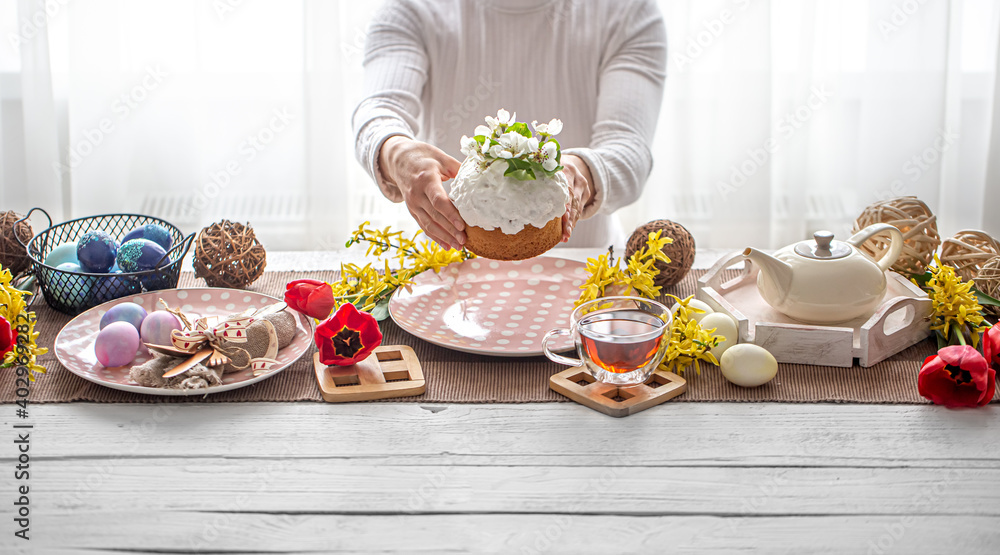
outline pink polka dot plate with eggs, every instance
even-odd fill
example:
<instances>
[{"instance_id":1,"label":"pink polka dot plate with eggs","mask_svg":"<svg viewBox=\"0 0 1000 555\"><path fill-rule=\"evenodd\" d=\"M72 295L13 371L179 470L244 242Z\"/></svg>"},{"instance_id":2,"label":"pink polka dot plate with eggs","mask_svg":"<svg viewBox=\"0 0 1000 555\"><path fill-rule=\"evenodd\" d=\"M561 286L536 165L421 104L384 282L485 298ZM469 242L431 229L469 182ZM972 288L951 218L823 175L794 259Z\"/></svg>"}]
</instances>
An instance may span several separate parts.
<instances>
[{"instance_id":1,"label":"pink polka dot plate with eggs","mask_svg":"<svg viewBox=\"0 0 1000 555\"><path fill-rule=\"evenodd\" d=\"M225 316L253 308L262 308L282 301L268 295L240 290L219 288L187 288L163 290L125 297L96 306L80 314L64 326L57 336L54 345L55 356L60 363L71 372L89 381L114 389L145 394L175 396L204 395L238 389L261 381L277 374L295 362L311 348L314 328L311 320L296 311L288 309L296 320L296 334L291 344L280 350L276 358L278 363L267 372L255 377L251 368L223 375L223 384L203 389L179 390L140 386L129 377L130 367L106 368L98 362L94 348L101 318L112 307L123 302L135 302L150 312L161 308L157 301L162 298L171 308L179 308L187 315L195 317L210 316ZM132 365L140 364L152 358L144 347L140 347L140 352Z\"/></svg>"},{"instance_id":2,"label":"pink polka dot plate with eggs","mask_svg":"<svg viewBox=\"0 0 1000 555\"><path fill-rule=\"evenodd\" d=\"M434 344L459 351L497 356L522 357L542 355L541 339L548 330L568 326L570 317L587 276L585 263L559 258L540 257L521 261L498 261L478 258L447 266L438 272L428 271L417 275L411 287L398 289L390 300L389 311L392 318L400 327L415 336ZM568 350L574 347L571 339L551 343L553 350Z\"/></svg>"}]
</instances>

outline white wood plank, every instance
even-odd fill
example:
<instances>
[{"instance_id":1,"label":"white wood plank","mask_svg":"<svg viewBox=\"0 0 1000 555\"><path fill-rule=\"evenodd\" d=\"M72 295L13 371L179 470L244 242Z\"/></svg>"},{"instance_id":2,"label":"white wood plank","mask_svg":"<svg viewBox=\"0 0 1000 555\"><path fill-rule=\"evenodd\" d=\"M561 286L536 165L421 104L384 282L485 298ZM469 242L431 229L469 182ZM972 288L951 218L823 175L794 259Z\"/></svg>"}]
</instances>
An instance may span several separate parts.
<instances>
[{"instance_id":1,"label":"white wood plank","mask_svg":"<svg viewBox=\"0 0 1000 555\"><path fill-rule=\"evenodd\" d=\"M1000 538L1000 529L993 517L921 517L873 516L721 518L713 517L631 517L583 515L420 515L366 516L342 515L224 513L187 511L167 513L108 512L54 516L38 523L33 549L72 548L126 552L301 553L513 553L520 554L551 553L584 554L689 552L795 554L856 553L883 554L961 553L965 555L992 554Z\"/></svg>"},{"instance_id":2,"label":"white wood plank","mask_svg":"<svg viewBox=\"0 0 1000 555\"><path fill-rule=\"evenodd\" d=\"M829 404L713 403L668 403L625 419L615 419L573 404L475 405L424 405L413 403L375 403L336 405L295 403L115 405L74 403L31 407L36 429L33 457L237 457L246 456L355 458L375 464L473 464L599 466L613 463L618 465L847 466L859 467L910 466L938 467L950 464L964 467L997 468L1000 453L1000 407L991 406L973 410L949 410L939 407Z\"/></svg>"},{"instance_id":3,"label":"white wood plank","mask_svg":"<svg viewBox=\"0 0 1000 555\"><path fill-rule=\"evenodd\" d=\"M1000 516L1000 469L936 468L828 468L660 467L446 466L372 465L362 461L342 461L323 459L153 459L94 459L35 462L36 473L44 478L34 488L45 507L42 519L54 514L84 514L109 510L146 512L181 510L358 514L437 513L550 513L644 515L823 515L884 514Z\"/></svg>"}]
</instances>

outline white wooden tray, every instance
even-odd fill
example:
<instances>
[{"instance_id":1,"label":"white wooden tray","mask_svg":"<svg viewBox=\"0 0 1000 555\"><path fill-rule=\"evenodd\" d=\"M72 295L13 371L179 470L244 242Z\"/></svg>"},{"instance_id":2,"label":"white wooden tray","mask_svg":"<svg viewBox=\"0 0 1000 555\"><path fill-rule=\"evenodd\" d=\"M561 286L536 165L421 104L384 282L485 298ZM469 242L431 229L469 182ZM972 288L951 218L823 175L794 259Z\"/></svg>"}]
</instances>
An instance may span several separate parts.
<instances>
[{"instance_id":1,"label":"white wooden tray","mask_svg":"<svg viewBox=\"0 0 1000 555\"><path fill-rule=\"evenodd\" d=\"M700 279L696 298L705 302L716 311L727 313L737 321L741 343L753 343L765 348L780 362L827 366L850 367L856 363L863 367L869 367L924 339L930 334L928 318L932 310L931 302L926 293L896 272L887 272L887 289L880 307L868 318L862 317L833 326L805 324L792 319L770 307L760 296L756 286L759 269L737 252L722 258ZM723 282L723 270L744 261L743 273L728 282Z\"/></svg>"}]
</instances>

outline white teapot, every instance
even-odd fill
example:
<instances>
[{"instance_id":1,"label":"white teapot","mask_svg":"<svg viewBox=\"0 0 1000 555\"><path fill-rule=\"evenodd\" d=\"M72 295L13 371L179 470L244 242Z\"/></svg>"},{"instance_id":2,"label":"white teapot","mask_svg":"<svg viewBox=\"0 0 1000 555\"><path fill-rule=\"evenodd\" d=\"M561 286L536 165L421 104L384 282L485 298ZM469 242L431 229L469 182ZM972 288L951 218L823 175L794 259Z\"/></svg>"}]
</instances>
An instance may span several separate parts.
<instances>
[{"instance_id":1,"label":"white teapot","mask_svg":"<svg viewBox=\"0 0 1000 555\"><path fill-rule=\"evenodd\" d=\"M887 224L872 224L845 241L834 240L834 233L820 230L814 234L814 240L801 241L778 250L773 256L752 248L746 248L742 254L760 268L757 285L761 297L775 309L793 319L809 324L833 324L872 314L880 304L886 288L885 271L899 258L904 242L901 232L894 226ZM891 237L890 249L877 261L858 248L864 241L880 233L888 233Z\"/></svg>"}]
</instances>

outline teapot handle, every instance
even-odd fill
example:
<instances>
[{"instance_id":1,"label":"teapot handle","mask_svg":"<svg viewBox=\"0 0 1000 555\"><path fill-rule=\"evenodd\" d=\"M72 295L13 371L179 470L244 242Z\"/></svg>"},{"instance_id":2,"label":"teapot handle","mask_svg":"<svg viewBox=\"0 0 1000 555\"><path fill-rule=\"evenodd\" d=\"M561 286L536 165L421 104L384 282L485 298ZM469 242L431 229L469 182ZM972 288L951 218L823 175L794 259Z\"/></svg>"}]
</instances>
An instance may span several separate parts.
<instances>
[{"instance_id":1,"label":"teapot handle","mask_svg":"<svg viewBox=\"0 0 1000 555\"><path fill-rule=\"evenodd\" d=\"M892 225L884 223L873 224L861 230L846 241L846 242L859 249L863 243L872 237L887 231L891 237L891 241L888 252L875 262L883 272L889 269L897 260L901 254L904 243L904 239L899 229Z\"/></svg>"}]
</instances>

